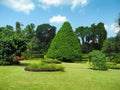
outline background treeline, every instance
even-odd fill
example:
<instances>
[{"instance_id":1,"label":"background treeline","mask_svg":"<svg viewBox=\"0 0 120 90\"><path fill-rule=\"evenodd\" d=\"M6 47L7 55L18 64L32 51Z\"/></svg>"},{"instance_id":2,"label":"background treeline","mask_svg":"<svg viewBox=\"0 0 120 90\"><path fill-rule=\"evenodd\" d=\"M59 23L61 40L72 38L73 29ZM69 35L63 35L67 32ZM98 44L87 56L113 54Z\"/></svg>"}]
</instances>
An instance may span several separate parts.
<instances>
[{"instance_id":1,"label":"background treeline","mask_svg":"<svg viewBox=\"0 0 120 90\"><path fill-rule=\"evenodd\" d=\"M19 23L21 22L16 22L16 27L14 30L13 26L9 25L4 26L6 27L0 27L0 39L5 38L10 38L10 36L15 35L15 34L21 38L22 39L26 40L27 46L27 51L36 51L42 54L45 54L48 49L51 42L56 33L56 27L54 26L50 26L52 25L46 24L38 25L35 31L35 25L33 23L29 24L23 29L22 28L23 24Z\"/></svg>"},{"instance_id":2,"label":"background treeline","mask_svg":"<svg viewBox=\"0 0 120 90\"><path fill-rule=\"evenodd\" d=\"M14 30L13 26L9 25L7 25L4 27L0 27L0 38L8 38L14 34L16 34L20 37L26 39L27 43L27 51L37 51L42 54L46 54L47 51L50 45L50 44L56 33L56 27L48 24L42 24L37 26L35 31L35 24L32 23L27 25L23 30L22 27L24 25L19 22L16 22L16 27ZM101 22L97 24L98 25L93 24L89 27L85 26L80 26L78 27L74 30L76 35L77 35L79 40L80 40L80 44L82 45L82 52L84 53L88 53L93 50L101 50L103 46L103 52L107 52L110 53L111 51L116 52L120 52L119 47L115 46L119 44L119 42L118 41L120 32L117 33L116 37L111 37L107 39L107 31L105 30L104 23ZM113 45L111 47L105 45L107 44L108 45L109 42L109 45L111 41ZM111 49L107 51L105 50L104 49L107 47L109 49ZM105 41L106 44L103 45L104 41ZM118 44L113 43L116 41ZM108 40L106 41L104 40ZM118 48L115 48L116 47Z\"/></svg>"},{"instance_id":3,"label":"background treeline","mask_svg":"<svg viewBox=\"0 0 120 90\"><path fill-rule=\"evenodd\" d=\"M50 44L56 33L56 27L54 26L50 26L52 25L46 24L38 25L35 31L35 25L33 23L29 24L23 29L22 28L23 24L19 23L21 22L16 22L16 27L14 30L13 26L9 25L7 25L4 27L0 27L0 38L9 38L11 35L16 34L20 37L26 39L27 43L27 50L30 51L37 51L41 53L42 54L46 54L47 51L50 45ZM97 24L98 25L93 24L89 27L81 26L77 28L74 30L76 35L77 35L80 42L81 45L82 43L82 51L83 53L87 53L93 50L101 50L104 40L107 39L107 33L104 27L104 23L101 22Z\"/></svg>"},{"instance_id":4,"label":"background treeline","mask_svg":"<svg viewBox=\"0 0 120 90\"><path fill-rule=\"evenodd\" d=\"M56 34L56 27L49 24L43 24L36 26L36 30L35 27L35 25L33 23L29 24L23 29L22 28L23 24L19 23L21 22L16 22L16 27L14 30L13 26L9 25L7 25L4 27L0 27L0 43L1 41L0 48L0 57L1 59L7 57L5 56L9 56L8 59L10 58L12 61L12 57L15 56L20 56L30 54L27 56L31 57L34 54L38 53L39 54L34 57L40 56L40 53L42 56L46 55L46 54L51 43ZM78 38L79 44L81 48L82 54L85 54L90 52L93 50L100 50L103 52L112 59L117 58L119 58L120 48L120 30L115 37L113 37L107 38L107 31L105 30L104 23L101 22L97 24L91 24L91 26L90 27L84 26L80 26L78 27L74 30L73 30L69 22L68 27L67 24L66 24L62 31L69 29L71 29L72 30L67 32L67 33L71 32L74 31L74 33ZM66 32L65 32L63 33L65 38L67 37L67 34L65 35ZM14 54L9 53L13 50L14 50ZM67 42L67 38L65 42L65 39L64 42L60 43L62 46L62 43ZM69 34L68 34L70 39L71 38ZM22 52L26 52L27 53L22 53ZM67 53L71 53L73 52L69 52ZM4 48L7 47L8 45L8 48ZM62 35L61 33L60 37ZM71 35L73 35L72 33ZM71 28L68 28L69 27Z\"/></svg>"}]
</instances>

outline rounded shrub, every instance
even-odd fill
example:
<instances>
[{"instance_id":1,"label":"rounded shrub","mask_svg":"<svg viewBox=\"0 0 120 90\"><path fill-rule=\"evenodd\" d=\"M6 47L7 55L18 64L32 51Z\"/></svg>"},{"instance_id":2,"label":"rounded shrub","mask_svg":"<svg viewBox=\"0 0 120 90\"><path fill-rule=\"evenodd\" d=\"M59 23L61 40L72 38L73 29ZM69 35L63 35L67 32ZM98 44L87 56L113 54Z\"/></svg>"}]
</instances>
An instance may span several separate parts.
<instances>
[{"instance_id":1,"label":"rounded shrub","mask_svg":"<svg viewBox=\"0 0 120 90\"><path fill-rule=\"evenodd\" d=\"M48 58L54 58L52 59L56 58L59 59L63 61L70 62L74 62L74 61L79 59L80 61L81 57L81 47L79 41L77 37L73 31L71 26L69 22L65 22L60 29L57 34L54 38L46 55Z\"/></svg>"},{"instance_id":2,"label":"rounded shrub","mask_svg":"<svg viewBox=\"0 0 120 90\"><path fill-rule=\"evenodd\" d=\"M106 62L106 58L105 54L104 54L100 51L96 50L93 50L93 51L89 53L89 57L90 63L91 68L97 70L108 70L107 63Z\"/></svg>"}]
</instances>

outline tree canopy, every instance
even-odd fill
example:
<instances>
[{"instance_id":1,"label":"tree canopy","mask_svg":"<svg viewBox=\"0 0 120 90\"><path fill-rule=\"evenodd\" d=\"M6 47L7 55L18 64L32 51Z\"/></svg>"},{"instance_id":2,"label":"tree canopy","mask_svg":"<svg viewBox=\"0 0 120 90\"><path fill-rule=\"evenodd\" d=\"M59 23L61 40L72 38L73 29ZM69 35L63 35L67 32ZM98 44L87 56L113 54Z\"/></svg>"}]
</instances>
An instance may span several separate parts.
<instances>
[{"instance_id":1,"label":"tree canopy","mask_svg":"<svg viewBox=\"0 0 120 90\"><path fill-rule=\"evenodd\" d=\"M15 34L9 37L10 38L6 37L2 38L0 40L0 62L2 62L6 63L7 61L7 64L12 64L13 62L13 57L16 56L21 56L21 53L25 51L27 49L26 40L22 38Z\"/></svg>"},{"instance_id":2,"label":"tree canopy","mask_svg":"<svg viewBox=\"0 0 120 90\"><path fill-rule=\"evenodd\" d=\"M56 27L54 26L52 26L48 24L41 24L43 25L38 25L37 29L36 30L36 36L39 41L39 48L37 49L39 49L41 53L46 53L49 47L51 42L55 35L56 29Z\"/></svg>"},{"instance_id":3,"label":"tree canopy","mask_svg":"<svg viewBox=\"0 0 120 90\"><path fill-rule=\"evenodd\" d=\"M104 26L104 23L101 22L97 24L98 25L93 24L89 27L79 26L81 27L76 28L75 32L78 37L79 37L82 42L81 41L82 45L82 52L85 53L89 52L93 50L101 50L104 40L107 38L107 33Z\"/></svg>"}]
</instances>

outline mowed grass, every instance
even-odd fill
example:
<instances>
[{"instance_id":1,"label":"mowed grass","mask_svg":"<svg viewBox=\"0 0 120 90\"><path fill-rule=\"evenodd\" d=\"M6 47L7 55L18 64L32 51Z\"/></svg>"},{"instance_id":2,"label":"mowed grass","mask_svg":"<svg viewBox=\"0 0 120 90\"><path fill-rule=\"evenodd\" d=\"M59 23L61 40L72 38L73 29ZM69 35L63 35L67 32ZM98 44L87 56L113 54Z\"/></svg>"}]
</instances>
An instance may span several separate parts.
<instances>
[{"instance_id":1,"label":"mowed grass","mask_svg":"<svg viewBox=\"0 0 120 90\"><path fill-rule=\"evenodd\" d=\"M65 66L66 67L65 72L32 72L24 71L24 68L27 63L39 63L40 59L36 59L38 60L27 60L20 62L24 65L18 66L0 66L0 90L120 90L120 70L99 71L87 69L89 67L88 63L62 63L64 67Z\"/></svg>"}]
</instances>

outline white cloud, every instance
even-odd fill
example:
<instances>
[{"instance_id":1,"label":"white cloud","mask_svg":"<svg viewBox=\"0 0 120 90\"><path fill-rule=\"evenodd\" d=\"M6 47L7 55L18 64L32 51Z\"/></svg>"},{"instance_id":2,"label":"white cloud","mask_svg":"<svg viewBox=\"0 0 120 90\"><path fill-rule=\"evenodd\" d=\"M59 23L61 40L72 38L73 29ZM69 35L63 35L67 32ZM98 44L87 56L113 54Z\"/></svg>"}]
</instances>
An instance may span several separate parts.
<instances>
[{"instance_id":1,"label":"white cloud","mask_svg":"<svg viewBox=\"0 0 120 90\"><path fill-rule=\"evenodd\" d=\"M110 25L105 25L105 29L109 32L109 31L113 31L113 33L117 33L120 29L120 27L118 27L118 23L113 23Z\"/></svg>"},{"instance_id":2,"label":"white cloud","mask_svg":"<svg viewBox=\"0 0 120 90\"><path fill-rule=\"evenodd\" d=\"M50 7L51 6L59 6L66 5L69 6L67 5L71 6L71 8L72 10L76 8L77 6L81 6L82 7L88 3L88 0L38 0L40 4L40 8L41 7L44 9L46 9Z\"/></svg>"},{"instance_id":3,"label":"white cloud","mask_svg":"<svg viewBox=\"0 0 120 90\"><path fill-rule=\"evenodd\" d=\"M86 0L71 0L73 1L72 4L71 10L72 8L72 10L75 9L78 5L82 5L80 6L82 7L88 3L88 1Z\"/></svg>"},{"instance_id":4,"label":"white cloud","mask_svg":"<svg viewBox=\"0 0 120 90\"><path fill-rule=\"evenodd\" d=\"M68 20L67 19L66 16L56 15L58 16L54 16L51 18L49 20L50 23L55 23L59 24L64 22Z\"/></svg>"},{"instance_id":5,"label":"white cloud","mask_svg":"<svg viewBox=\"0 0 120 90\"><path fill-rule=\"evenodd\" d=\"M0 2L1 4L6 6L14 10L19 12L23 12L27 14L29 14L31 10L34 10L35 6L31 0L1 0Z\"/></svg>"}]
</instances>

